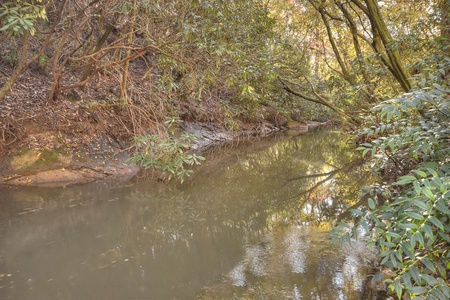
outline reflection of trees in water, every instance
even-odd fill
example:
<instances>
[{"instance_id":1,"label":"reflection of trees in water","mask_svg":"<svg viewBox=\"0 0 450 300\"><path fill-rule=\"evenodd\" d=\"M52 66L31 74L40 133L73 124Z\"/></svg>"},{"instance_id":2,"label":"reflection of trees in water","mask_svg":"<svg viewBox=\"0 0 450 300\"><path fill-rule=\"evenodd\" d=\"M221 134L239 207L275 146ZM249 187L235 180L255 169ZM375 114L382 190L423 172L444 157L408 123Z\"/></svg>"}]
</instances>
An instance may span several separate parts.
<instances>
[{"instance_id":1,"label":"reflection of trees in water","mask_svg":"<svg viewBox=\"0 0 450 300\"><path fill-rule=\"evenodd\" d=\"M276 226L262 238L262 242L246 245L244 257L224 276L222 281L214 283L205 288L197 299L205 300L210 299L361 299L365 296L364 283L367 273L367 269L361 268L364 264L360 257L366 251L363 244L360 250L354 251L341 252L329 244L327 233L314 227L300 226Z\"/></svg>"},{"instance_id":2,"label":"reflection of trees in water","mask_svg":"<svg viewBox=\"0 0 450 300\"><path fill-rule=\"evenodd\" d=\"M308 255L315 250L303 250L296 238L274 234L264 244L258 244L262 236L267 236L282 219L289 223L326 222L353 204L360 181L367 179L355 170L356 164L345 142L339 134L327 131L318 131L311 134L279 140L271 138L249 148L225 147L226 159L210 160L198 169L193 179L181 185L172 183L161 189L156 183L142 182L132 186L114 189L101 189L96 185L18 194L14 197L28 202L19 209L9 210L13 214L26 212L18 217L1 214L7 219L18 219L12 232L3 226L2 254L7 252L29 257L26 267L18 261L5 259L11 268L24 270L43 269L39 288L48 286L48 280L67 289L66 293L86 298L83 290L75 291L75 286L88 286L100 276L110 278L95 288L99 291L111 289L118 297L123 295L140 297L151 291L155 297L165 297L167 286L174 286L172 295L192 295L211 278L218 278L235 267L238 274L250 270L258 276L282 277L282 270L301 271L303 254ZM287 259L280 258L277 254L292 253ZM267 285L257 283L254 288L265 288ZM216 156L222 157L216 149ZM286 270L284 263L290 264ZM29 248L34 250L28 255Z\"/></svg>"},{"instance_id":3,"label":"reflection of trees in water","mask_svg":"<svg viewBox=\"0 0 450 300\"><path fill-rule=\"evenodd\" d=\"M371 176L359 176L359 170L362 166L362 161L357 159L331 171L315 174L300 176L289 179L286 184L294 183L295 186L299 191L288 199L292 201L287 204L291 209L292 215L298 212L302 215L296 218L301 222L318 224L332 222L349 207L354 204L360 194L359 189L372 180ZM300 187L298 181L303 181Z\"/></svg>"},{"instance_id":4,"label":"reflection of trees in water","mask_svg":"<svg viewBox=\"0 0 450 300\"><path fill-rule=\"evenodd\" d=\"M304 222L323 222L335 219L336 215L343 212L354 203L359 195L359 188L371 180L360 168L360 160L354 157L342 135L337 132L319 130L311 134L279 140L268 140L272 145L254 152L232 147L224 150L230 158L220 171L216 170L213 177L209 169L199 169L194 180L178 187L170 197L180 197L176 200L168 203L177 203L178 207L167 207L166 211L176 215L161 218L153 224L166 224L163 232L183 232L183 224L214 218L218 224L216 229L212 228L212 232L224 224L228 226L247 228L262 226L275 215L283 219ZM190 197L187 199L179 192L183 192ZM215 155L221 156L216 151Z\"/></svg>"},{"instance_id":5,"label":"reflection of trees in water","mask_svg":"<svg viewBox=\"0 0 450 300\"><path fill-rule=\"evenodd\" d=\"M354 156L343 136L338 132L319 130L311 134L281 140L271 146L256 152L238 154L237 164L227 168L225 177L233 180L229 181L224 181L224 192L232 190L234 181L241 183L242 189L241 193L253 201L259 201L266 196L270 198L265 201L267 215L274 214L283 215L281 219L296 220L303 222L319 222L333 220L337 214L344 212L347 207L351 206L359 195L359 188L373 180L361 168L359 158ZM241 203L244 209L248 202ZM256 200L254 195L258 195Z\"/></svg>"},{"instance_id":6,"label":"reflection of trees in water","mask_svg":"<svg viewBox=\"0 0 450 300\"><path fill-rule=\"evenodd\" d=\"M220 171L216 170L213 177L209 171L205 172L199 171L194 180L180 186L174 186L157 196L138 192L128 199L133 202L142 203L146 208L129 219L144 224L145 228L141 235L152 236L151 240L157 240L160 248L156 250L156 255L166 252L173 243L183 244L187 251L197 240L202 235L204 240L219 240L225 236L230 236L244 244L253 245L246 249L240 264L235 265L230 274L239 282L248 276L247 272L258 274L250 270L260 270L263 275L261 267L265 264L278 265L270 261L275 259L266 246L251 243L252 235L258 240L272 221L286 220L290 223L320 223L332 220L354 202L358 194L359 187L368 179L358 173L359 161L349 154L348 148L339 135L333 134L295 138L281 141L257 152L246 152L228 153L235 159ZM296 243L291 243L291 248L284 252L292 254L290 259L293 269L300 270L301 264L299 258L305 257ZM311 288L319 293L323 287ZM269 262L258 263L268 258ZM329 149L322 152L316 149ZM280 244L287 244L282 239Z\"/></svg>"}]
</instances>

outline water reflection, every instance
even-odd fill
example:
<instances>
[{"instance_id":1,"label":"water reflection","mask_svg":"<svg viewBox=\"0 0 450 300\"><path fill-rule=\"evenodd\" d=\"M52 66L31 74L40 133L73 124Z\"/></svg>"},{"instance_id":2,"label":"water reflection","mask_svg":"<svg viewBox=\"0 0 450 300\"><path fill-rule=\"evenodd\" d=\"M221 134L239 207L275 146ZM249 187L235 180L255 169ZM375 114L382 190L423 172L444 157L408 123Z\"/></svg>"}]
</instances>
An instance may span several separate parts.
<instances>
[{"instance_id":1,"label":"water reflection","mask_svg":"<svg viewBox=\"0 0 450 300\"><path fill-rule=\"evenodd\" d=\"M269 237L265 236L265 245L249 245L243 260L237 264L222 280L203 289L199 299L369 299L364 290L365 273L361 259L365 254L366 250L361 247L346 253L337 251L329 245L328 237L325 231L303 226L282 226L272 230ZM258 264L260 258L263 258L264 264ZM257 267L256 271L253 264L256 260ZM260 267L264 267L262 273Z\"/></svg>"},{"instance_id":2,"label":"water reflection","mask_svg":"<svg viewBox=\"0 0 450 300\"><path fill-rule=\"evenodd\" d=\"M358 188L371 180L357 168L358 163L349 151L345 139L338 131L322 130L306 135L290 137L274 137L251 143L230 144L205 154L209 159L197 171L191 180L181 185L173 184L167 185L145 180L126 185L101 183L63 189L1 189L0 214L0 274L11 275L0 278L0 299L131 299L233 299L251 298L258 299L366 299L363 287L366 254L364 248L342 251L330 246L327 233L328 223L356 202Z\"/></svg>"}]
</instances>

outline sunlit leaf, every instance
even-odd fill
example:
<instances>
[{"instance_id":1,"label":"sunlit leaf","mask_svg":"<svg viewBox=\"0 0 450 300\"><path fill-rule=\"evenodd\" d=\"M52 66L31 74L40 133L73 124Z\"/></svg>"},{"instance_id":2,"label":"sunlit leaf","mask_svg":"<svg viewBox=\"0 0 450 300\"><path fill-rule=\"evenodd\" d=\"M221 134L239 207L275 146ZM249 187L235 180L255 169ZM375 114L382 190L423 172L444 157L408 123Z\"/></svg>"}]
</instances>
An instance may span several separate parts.
<instances>
[{"instance_id":1,"label":"sunlit leaf","mask_svg":"<svg viewBox=\"0 0 450 300\"><path fill-rule=\"evenodd\" d=\"M424 172L420 170L413 170L413 172L424 178L426 178L428 175Z\"/></svg>"},{"instance_id":2,"label":"sunlit leaf","mask_svg":"<svg viewBox=\"0 0 450 300\"><path fill-rule=\"evenodd\" d=\"M370 209L374 210L376 207L376 205L372 198L368 198L368 204Z\"/></svg>"},{"instance_id":3,"label":"sunlit leaf","mask_svg":"<svg viewBox=\"0 0 450 300\"><path fill-rule=\"evenodd\" d=\"M409 184L414 181L418 179L414 176L410 175L405 175L407 176L402 176L400 180L396 182L396 185L404 185Z\"/></svg>"}]
</instances>

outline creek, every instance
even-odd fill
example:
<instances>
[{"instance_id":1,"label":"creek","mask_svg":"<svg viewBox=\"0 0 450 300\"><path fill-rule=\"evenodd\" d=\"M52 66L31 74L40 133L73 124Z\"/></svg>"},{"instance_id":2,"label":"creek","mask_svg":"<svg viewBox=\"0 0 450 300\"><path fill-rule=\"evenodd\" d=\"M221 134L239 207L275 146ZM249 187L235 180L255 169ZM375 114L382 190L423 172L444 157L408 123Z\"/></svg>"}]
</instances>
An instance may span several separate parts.
<instances>
[{"instance_id":1,"label":"creek","mask_svg":"<svg viewBox=\"0 0 450 300\"><path fill-rule=\"evenodd\" d=\"M369 271L368 262L373 258L361 242L353 242L351 246L331 245L328 230L337 217L358 201L359 189L373 180L362 168L343 134L334 128L325 128L299 135L281 134L255 140L230 143L203 153L207 159L185 183L163 183L153 180L137 178L130 182L100 182L63 188L0 188L0 299L369 299L365 283Z\"/></svg>"}]
</instances>

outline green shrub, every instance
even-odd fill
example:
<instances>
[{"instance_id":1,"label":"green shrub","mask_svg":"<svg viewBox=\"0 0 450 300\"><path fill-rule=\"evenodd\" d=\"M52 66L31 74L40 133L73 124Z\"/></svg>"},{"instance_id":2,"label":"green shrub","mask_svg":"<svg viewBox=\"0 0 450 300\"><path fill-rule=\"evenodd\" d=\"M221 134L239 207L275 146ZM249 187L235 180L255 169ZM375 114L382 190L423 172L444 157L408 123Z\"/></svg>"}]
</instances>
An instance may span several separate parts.
<instances>
[{"instance_id":1,"label":"green shrub","mask_svg":"<svg viewBox=\"0 0 450 300\"><path fill-rule=\"evenodd\" d=\"M137 151L130 161L146 169L160 170L164 179L170 179L174 177L183 182L185 178L189 176L193 171L185 167L185 165L191 166L199 163L206 158L192 153L187 153L186 150L190 148L192 143L195 139L195 136L191 135L181 135L180 137L168 136L162 137L159 135L151 135L147 136L134 138Z\"/></svg>"},{"instance_id":2,"label":"green shrub","mask_svg":"<svg viewBox=\"0 0 450 300\"><path fill-rule=\"evenodd\" d=\"M334 241L350 241L350 235L358 236L359 228L363 228L373 236L368 244L377 248L379 252L380 266L389 271L383 272L390 289L398 298L411 299L450 299L450 208L450 89L449 84L443 79L450 65L450 59L444 59L436 73L419 79L419 87L394 99L382 103L374 109L376 116L372 123L361 134L365 141L358 149L366 156L371 155L370 163L387 181L383 186L379 185L366 188L368 201L367 206L352 211L358 218L354 225L340 223L331 231Z\"/></svg>"},{"instance_id":3,"label":"green shrub","mask_svg":"<svg viewBox=\"0 0 450 300\"><path fill-rule=\"evenodd\" d=\"M4 26L0 28L0 32L4 31L5 32L11 35L18 34L22 34L29 31L33 36L36 30L35 25L37 19L46 19L46 11L44 5L42 5L42 0L30 0L28 1L7 1L0 5L0 23Z\"/></svg>"}]
</instances>

